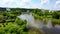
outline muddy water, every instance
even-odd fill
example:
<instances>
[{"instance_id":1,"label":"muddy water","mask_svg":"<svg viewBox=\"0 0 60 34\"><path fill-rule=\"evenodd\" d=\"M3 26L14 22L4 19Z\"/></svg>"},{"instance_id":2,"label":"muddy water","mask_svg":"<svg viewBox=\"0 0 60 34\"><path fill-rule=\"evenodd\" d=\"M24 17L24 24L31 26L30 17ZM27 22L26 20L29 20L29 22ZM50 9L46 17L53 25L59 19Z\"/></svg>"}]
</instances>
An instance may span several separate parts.
<instances>
[{"instance_id":1,"label":"muddy water","mask_svg":"<svg viewBox=\"0 0 60 34\"><path fill-rule=\"evenodd\" d=\"M19 16L17 16L23 20L27 20L27 24L29 27L33 27L38 29L42 29L44 31L42 32L46 32L43 34L60 34L60 25L55 25L55 27L52 26L52 24L51 20L46 20L46 24L43 23L45 23L43 18L43 20L38 19L34 19L34 15L33 17L32 14L22 14Z\"/></svg>"}]
</instances>

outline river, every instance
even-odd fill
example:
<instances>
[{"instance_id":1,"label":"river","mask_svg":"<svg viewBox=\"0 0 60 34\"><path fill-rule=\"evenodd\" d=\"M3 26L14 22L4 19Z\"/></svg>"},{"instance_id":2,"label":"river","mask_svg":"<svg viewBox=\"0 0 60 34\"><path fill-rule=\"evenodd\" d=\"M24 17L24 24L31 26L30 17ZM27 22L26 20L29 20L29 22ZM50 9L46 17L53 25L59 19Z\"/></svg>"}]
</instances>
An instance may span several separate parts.
<instances>
[{"instance_id":1,"label":"river","mask_svg":"<svg viewBox=\"0 0 60 34\"><path fill-rule=\"evenodd\" d=\"M27 23L28 27L33 27L38 29L42 29L44 31L42 32L46 32L43 34L60 34L60 25L55 25L53 28L51 20L46 19L48 20L46 20L46 24L43 23L45 23L43 18L43 20L38 19L34 19L34 16L31 14L22 14L19 16L18 17L23 20L27 20Z\"/></svg>"}]
</instances>

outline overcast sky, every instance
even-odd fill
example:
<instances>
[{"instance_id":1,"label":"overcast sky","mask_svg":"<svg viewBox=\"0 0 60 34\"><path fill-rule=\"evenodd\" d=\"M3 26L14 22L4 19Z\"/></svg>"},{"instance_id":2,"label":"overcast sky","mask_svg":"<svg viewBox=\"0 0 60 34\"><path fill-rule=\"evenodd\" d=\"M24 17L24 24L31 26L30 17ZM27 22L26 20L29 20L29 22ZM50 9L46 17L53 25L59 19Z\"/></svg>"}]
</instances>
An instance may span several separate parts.
<instances>
[{"instance_id":1,"label":"overcast sky","mask_svg":"<svg viewBox=\"0 0 60 34\"><path fill-rule=\"evenodd\" d=\"M56 10L60 10L60 0L0 0L0 7L5 7L16 8L16 7L21 8L33 8L46 9L51 9Z\"/></svg>"}]
</instances>

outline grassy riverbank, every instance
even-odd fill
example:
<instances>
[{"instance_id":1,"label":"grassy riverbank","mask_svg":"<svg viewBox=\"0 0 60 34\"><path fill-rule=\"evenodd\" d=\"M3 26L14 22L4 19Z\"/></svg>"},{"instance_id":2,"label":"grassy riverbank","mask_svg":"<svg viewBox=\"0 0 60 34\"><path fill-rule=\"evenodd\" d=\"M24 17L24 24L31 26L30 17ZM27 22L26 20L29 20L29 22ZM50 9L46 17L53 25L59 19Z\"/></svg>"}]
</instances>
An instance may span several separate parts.
<instances>
[{"instance_id":1,"label":"grassy riverbank","mask_svg":"<svg viewBox=\"0 0 60 34\"><path fill-rule=\"evenodd\" d=\"M41 20L45 19L46 22L46 19L51 20L53 25L59 24L60 26L60 19L52 18L51 14L50 16L40 16L36 14L33 13L34 18L36 19L40 19Z\"/></svg>"}]
</instances>

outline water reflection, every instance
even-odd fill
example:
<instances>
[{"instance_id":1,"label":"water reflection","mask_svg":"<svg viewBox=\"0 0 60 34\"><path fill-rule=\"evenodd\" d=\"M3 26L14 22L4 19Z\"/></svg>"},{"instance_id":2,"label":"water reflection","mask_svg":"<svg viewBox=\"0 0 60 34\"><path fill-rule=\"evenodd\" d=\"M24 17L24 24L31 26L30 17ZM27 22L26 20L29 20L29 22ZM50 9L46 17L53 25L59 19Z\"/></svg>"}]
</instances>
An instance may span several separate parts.
<instances>
[{"instance_id":1,"label":"water reflection","mask_svg":"<svg viewBox=\"0 0 60 34\"><path fill-rule=\"evenodd\" d=\"M45 23L44 25L45 22L43 20L37 19L33 19L35 18L31 15L33 14L22 14L19 16L17 16L23 20L27 20L27 22L28 26L37 28L42 29L45 33L46 34L60 34L60 25L55 25L55 27L52 26L52 24L51 20L46 20L46 25Z\"/></svg>"}]
</instances>

